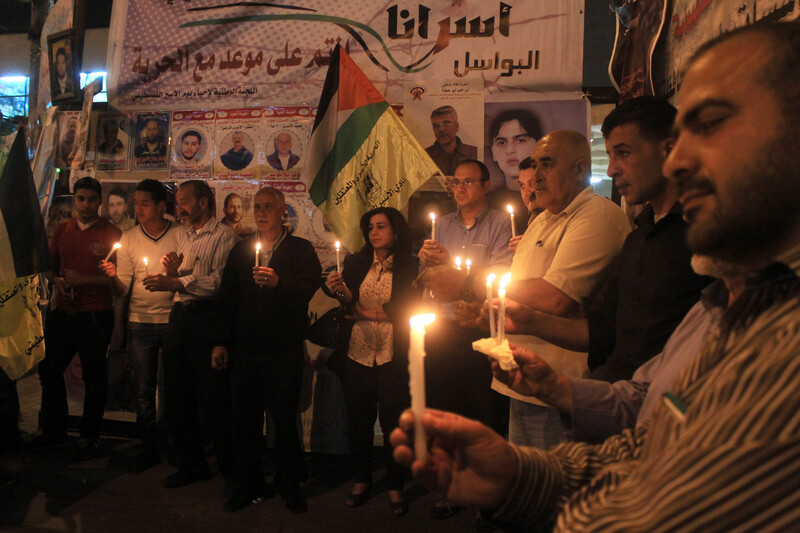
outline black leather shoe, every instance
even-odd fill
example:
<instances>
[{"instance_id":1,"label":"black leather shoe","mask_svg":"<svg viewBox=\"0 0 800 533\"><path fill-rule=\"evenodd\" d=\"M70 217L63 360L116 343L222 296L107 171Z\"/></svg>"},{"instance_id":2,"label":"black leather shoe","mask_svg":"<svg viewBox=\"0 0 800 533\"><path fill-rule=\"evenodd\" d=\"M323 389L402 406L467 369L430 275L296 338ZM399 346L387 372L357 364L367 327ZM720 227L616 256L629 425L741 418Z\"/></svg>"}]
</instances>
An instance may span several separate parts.
<instances>
[{"instance_id":1,"label":"black leather shoe","mask_svg":"<svg viewBox=\"0 0 800 533\"><path fill-rule=\"evenodd\" d=\"M293 513L298 514L307 512L308 508L306 499L299 492L291 494L288 494L285 500L285 505L288 510Z\"/></svg>"},{"instance_id":2,"label":"black leather shoe","mask_svg":"<svg viewBox=\"0 0 800 533\"><path fill-rule=\"evenodd\" d=\"M259 504L263 502L263 497L242 493L236 493L228 500L227 500L223 506L223 511L232 513L239 511L252 504Z\"/></svg>"},{"instance_id":3,"label":"black leather shoe","mask_svg":"<svg viewBox=\"0 0 800 533\"><path fill-rule=\"evenodd\" d=\"M182 469L180 468L175 472L164 479L163 486L168 489L179 488L198 481L210 480L213 476L207 466L199 468L191 469L186 468Z\"/></svg>"}]
</instances>

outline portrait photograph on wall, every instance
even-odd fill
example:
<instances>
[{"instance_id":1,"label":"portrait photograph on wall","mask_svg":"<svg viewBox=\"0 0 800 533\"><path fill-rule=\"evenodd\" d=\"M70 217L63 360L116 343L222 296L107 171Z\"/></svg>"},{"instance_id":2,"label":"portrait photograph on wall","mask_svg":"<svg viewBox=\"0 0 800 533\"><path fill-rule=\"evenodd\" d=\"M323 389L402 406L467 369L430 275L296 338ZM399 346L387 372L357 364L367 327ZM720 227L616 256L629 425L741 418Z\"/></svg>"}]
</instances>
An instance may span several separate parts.
<instances>
[{"instance_id":1,"label":"portrait photograph on wall","mask_svg":"<svg viewBox=\"0 0 800 533\"><path fill-rule=\"evenodd\" d=\"M73 30L66 30L48 35L48 49L50 60L50 78L52 102L60 102L76 98L80 92L78 74L80 67L80 60L73 55Z\"/></svg>"}]
</instances>

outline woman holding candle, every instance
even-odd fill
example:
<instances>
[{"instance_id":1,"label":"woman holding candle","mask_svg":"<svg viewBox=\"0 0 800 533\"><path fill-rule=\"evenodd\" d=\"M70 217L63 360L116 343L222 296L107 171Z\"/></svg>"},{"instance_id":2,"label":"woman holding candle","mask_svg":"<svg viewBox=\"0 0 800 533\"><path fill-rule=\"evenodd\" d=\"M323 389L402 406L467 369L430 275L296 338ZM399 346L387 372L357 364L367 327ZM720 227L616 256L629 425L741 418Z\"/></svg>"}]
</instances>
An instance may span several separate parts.
<instances>
[{"instance_id":1,"label":"woman holding candle","mask_svg":"<svg viewBox=\"0 0 800 533\"><path fill-rule=\"evenodd\" d=\"M342 377L348 413L349 438L355 483L346 501L347 506L358 507L368 498L371 487L371 458L374 422L377 412L383 433L387 437L396 426L400 413L410 404L408 384L408 350L409 320L412 310L411 302L419 297L411 285L418 272L418 261L412 256L409 226L400 212L393 208L380 207L363 214L360 224L366 243L360 251L345 258L341 274L332 271L328 278L328 285L347 308L348 320L340 332L339 349L348 354ZM402 495L404 476L403 468L390 460L385 477L393 514L403 516L408 509ZM386 437L383 446L390 457L392 450Z\"/></svg>"}]
</instances>

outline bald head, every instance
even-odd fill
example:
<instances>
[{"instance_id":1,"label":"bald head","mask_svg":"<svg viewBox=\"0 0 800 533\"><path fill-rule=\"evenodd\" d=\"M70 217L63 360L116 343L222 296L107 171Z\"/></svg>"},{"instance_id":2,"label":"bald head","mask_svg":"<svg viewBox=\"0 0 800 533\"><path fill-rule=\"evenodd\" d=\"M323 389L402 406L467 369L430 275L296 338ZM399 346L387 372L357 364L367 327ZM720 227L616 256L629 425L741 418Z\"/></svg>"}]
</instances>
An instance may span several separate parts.
<instances>
[{"instance_id":1,"label":"bald head","mask_svg":"<svg viewBox=\"0 0 800 533\"><path fill-rule=\"evenodd\" d=\"M536 144L531 159L531 164L535 177L534 184L537 204L554 214L560 213L589 183L591 168L590 147L585 137L578 132L569 130L559 130L546 135Z\"/></svg>"}]
</instances>

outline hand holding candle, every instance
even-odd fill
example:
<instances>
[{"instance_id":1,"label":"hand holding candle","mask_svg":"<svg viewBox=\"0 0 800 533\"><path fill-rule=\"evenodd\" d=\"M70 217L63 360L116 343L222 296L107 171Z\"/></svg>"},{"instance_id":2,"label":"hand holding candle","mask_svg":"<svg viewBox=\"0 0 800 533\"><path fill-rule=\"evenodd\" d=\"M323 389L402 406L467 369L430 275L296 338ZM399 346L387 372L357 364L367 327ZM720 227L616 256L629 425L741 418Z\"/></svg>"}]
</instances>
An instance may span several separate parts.
<instances>
[{"instance_id":1,"label":"hand holding candle","mask_svg":"<svg viewBox=\"0 0 800 533\"><path fill-rule=\"evenodd\" d=\"M515 228L514 213L513 208L510 203L509 205L508 203L507 208L507 209L510 214L511 230L513 239L516 235Z\"/></svg>"},{"instance_id":2,"label":"hand holding candle","mask_svg":"<svg viewBox=\"0 0 800 533\"><path fill-rule=\"evenodd\" d=\"M112 248L107 255L104 260L105 261L107 262L113 253L121 247L121 244L118 242L114 244Z\"/></svg>"},{"instance_id":3,"label":"hand holding candle","mask_svg":"<svg viewBox=\"0 0 800 533\"><path fill-rule=\"evenodd\" d=\"M509 272L502 277L499 284L498 294L500 301L498 315L498 336L499 344L503 343L505 339L505 313L506 291L506 287L511 278L511 273Z\"/></svg>"},{"instance_id":4,"label":"hand holding candle","mask_svg":"<svg viewBox=\"0 0 800 533\"><path fill-rule=\"evenodd\" d=\"M494 317L493 302L493 283L496 277L495 273L490 273L487 277L486 283L487 297L487 301L489 305L489 314L490 336L493 339L496 335L496 329Z\"/></svg>"},{"instance_id":5,"label":"hand holding candle","mask_svg":"<svg viewBox=\"0 0 800 533\"><path fill-rule=\"evenodd\" d=\"M415 418L414 447L416 459L425 462L427 458L427 449L426 436L422 424L422 418L425 408L424 341L425 335L425 326L431 324L435 319L435 314L414 315L410 320L409 369L410 380L409 385L411 397L411 408Z\"/></svg>"},{"instance_id":6,"label":"hand holding candle","mask_svg":"<svg viewBox=\"0 0 800 533\"><path fill-rule=\"evenodd\" d=\"M335 243L336 257L336 269L337 273L341 273L340 251L341 246L340 241L337 240Z\"/></svg>"}]
</instances>

